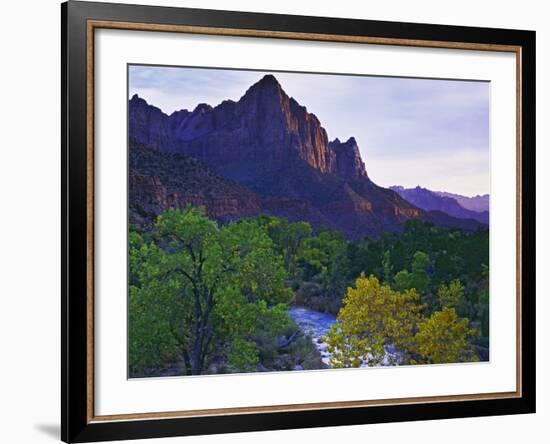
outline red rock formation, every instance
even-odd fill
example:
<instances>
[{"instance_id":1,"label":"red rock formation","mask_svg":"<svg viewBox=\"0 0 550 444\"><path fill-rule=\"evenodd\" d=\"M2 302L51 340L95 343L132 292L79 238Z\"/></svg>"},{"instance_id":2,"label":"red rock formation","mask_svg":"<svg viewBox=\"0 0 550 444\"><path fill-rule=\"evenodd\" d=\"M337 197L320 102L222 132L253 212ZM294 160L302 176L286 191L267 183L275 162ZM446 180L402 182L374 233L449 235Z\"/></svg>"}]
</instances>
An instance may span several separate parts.
<instances>
[{"instance_id":1,"label":"red rock formation","mask_svg":"<svg viewBox=\"0 0 550 444\"><path fill-rule=\"evenodd\" d=\"M398 230L407 219L426 216L423 211L402 198L393 191L377 186L368 177L356 140L352 137L345 142L336 139L331 142L316 116L287 95L275 77L267 75L250 87L239 101L225 101L213 108L206 104L200 104L192 112L181 110L168 116L135 95L130 101L129 119L130 155L136 149L136 176L131 184L139 202L149 202L149 208L153 213L170 206L182 207L189 204L205 206L209 215L224 220L264 213L285 217L291 220L306 220L316 227L325 226L341 230L349 237L355 238ZM161 155L145 168L138 152L142 146ZM179 168L171 163L177 153L187 156L185 161L178 158ZM146 180L138 175L156 176ZM171 161L165 161L163 156L172 156Z\"/></svg>"}]
</instances>

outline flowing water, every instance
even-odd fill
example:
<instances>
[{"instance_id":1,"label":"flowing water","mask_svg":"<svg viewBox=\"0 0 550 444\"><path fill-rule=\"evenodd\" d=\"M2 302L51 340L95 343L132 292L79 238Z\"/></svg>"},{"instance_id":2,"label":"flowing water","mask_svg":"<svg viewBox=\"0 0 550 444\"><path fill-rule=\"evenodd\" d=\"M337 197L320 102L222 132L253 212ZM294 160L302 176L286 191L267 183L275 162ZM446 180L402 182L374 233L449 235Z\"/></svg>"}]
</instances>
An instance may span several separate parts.
<instances>
[{"instance_id":1,"label":"flowing water","mask_svg":"<svg viewBox=\"0 0 550 444\"><path fill-rule=\"evenodd\" d=\"M328 365L330 354L327 350L328 344L321 339L327 334L331 327L336 321L335 316L306 308L300 307L293 307L289 309L289 315L304 332L305 333L310 336L314 344L322 357L322 361Z\"/></svg>"},{"instance_id":2,"label":"flowing water","mask_svg":"<svg viewBox=\"0 0 550 444\"><path fill-rule=\"evenodd\" d=\"M291 307L289 310L289 315L304 332L311 337L312 341L321 355L322 361L329 366L329 359L331 355L328 351L328 344L322 339L329 331L331 327L336 321L335 316L325 313L302 307ZM384 366L395 365L401 362L402 358L402 353L397 350L392 345L384 346L386 352L384 358L377 366ZM366 368L368 360L365 360L361 366Z\"/></svg>"}]
</instances>

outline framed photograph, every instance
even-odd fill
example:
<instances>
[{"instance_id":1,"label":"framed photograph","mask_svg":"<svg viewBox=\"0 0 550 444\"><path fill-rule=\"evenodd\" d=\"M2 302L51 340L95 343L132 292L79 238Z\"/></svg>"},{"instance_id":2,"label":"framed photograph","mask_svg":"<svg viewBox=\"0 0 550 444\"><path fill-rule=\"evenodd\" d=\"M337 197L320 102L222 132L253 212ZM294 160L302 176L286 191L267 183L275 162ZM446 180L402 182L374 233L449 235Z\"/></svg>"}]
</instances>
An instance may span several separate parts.
<instances>
[{"instance_id":1,"label":"framed photograph","mask_svg":"<svg viewBox=\"0 0 550 444\"><path fill-rule=\"evenodd\" d=\"M80 442L526 413L535 412L535 32L527 31L68 1L62 5L62 440Z\"/></svg>"}]
</instances>

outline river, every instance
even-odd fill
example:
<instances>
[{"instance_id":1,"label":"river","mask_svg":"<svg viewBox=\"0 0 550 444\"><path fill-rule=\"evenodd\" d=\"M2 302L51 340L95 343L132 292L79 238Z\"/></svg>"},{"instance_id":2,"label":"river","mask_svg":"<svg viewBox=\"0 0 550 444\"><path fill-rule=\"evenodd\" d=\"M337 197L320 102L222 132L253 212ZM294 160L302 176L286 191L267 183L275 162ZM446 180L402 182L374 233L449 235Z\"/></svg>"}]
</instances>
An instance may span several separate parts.
<instances>
[{"instance_id":1,"label":"river","mask_svg":"<svg viewBox=\"0 0 550 444\"><path fill-rule=\"evenodd\" d=\"M304 332L311 337L312 341L321 355L323 362L330 367L329 363L329 359L331 355L328 351L328 344L321 339L329 332L331 327L336 321L336 317L330 314L320 312L304 307L291 307L289 310L289 315ZM401 362L402 358L402 353L395 349L392 345L384 346L386 352L385 356L377 366L386 366L395 365ZM368 360L365 360L361 366L368 367Z\"/></svg>"},{"instance_id":2,"label":"river","mask_svg":"<svg viewBox=\"0 0 550 444\"><path fill-rule=\"evenodd\" d=\"M293 307L289 309L289 315L304 332L305 333L310 336L314 344L321 355L323 362L327 365L329 365L328 361L330 357L330 354L327 350L328 344L321 340L328 332L333 324L336 322L335 316L302 307Z\"/></svg>"}]
</instances>

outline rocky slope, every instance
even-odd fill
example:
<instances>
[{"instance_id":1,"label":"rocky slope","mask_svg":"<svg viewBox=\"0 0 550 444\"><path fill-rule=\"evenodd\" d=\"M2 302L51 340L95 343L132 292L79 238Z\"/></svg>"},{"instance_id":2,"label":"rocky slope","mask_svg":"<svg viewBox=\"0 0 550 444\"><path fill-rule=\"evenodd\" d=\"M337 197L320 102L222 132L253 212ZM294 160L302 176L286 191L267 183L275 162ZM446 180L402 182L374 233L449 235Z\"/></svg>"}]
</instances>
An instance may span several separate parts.
<instances>
[{"instance_id":1,"label":"rocky slope","mask_svg":"<svg viewBox=\"0 0 550 444\"><path fill-rule=\"evenodd\" d=\"M262 208L260 199L252 192L228 180L217 175L198 161L186 155L174 153L166 154L142 144L131 141L129 155L129 214L131 224L146 225L152 223L155 216L167 208L176 208L183 209L188 205L203 207L209 217L225 222L244 217L258 215Z\"/></svg>"},{"instance_id":2,"label":"rocky slope","mask_svg":"<svg viewBox=\"0 0 550 444\"><path fill-rule=\"evenodd\" d=\"M445 219L445 224L474 230L479 224L437 215L431 216L393 191L378 186L370 180L355 139L351 137L345 143L335 138L332 142L316 116L286 94L274 75L267 75L249 88L238 102L227 100L215 107L200 103L193 111L181 110L168 115L136 95L129 101L129 124L130 158L133 150L147 150L151 159L145 168L140 154L131 169L130 193L150 211L157 212L169 206L181 206L187 203L204 205L210 215L222 220L264 213L285 217L292 221L307 220L316 228L325 226L342 231L349 238L360 238L366 235L377 235L384 231L399 231L406 219L419 217L429 220ZM163 167L154 167L159 162Z\"/></svg>"}]
</instances>

